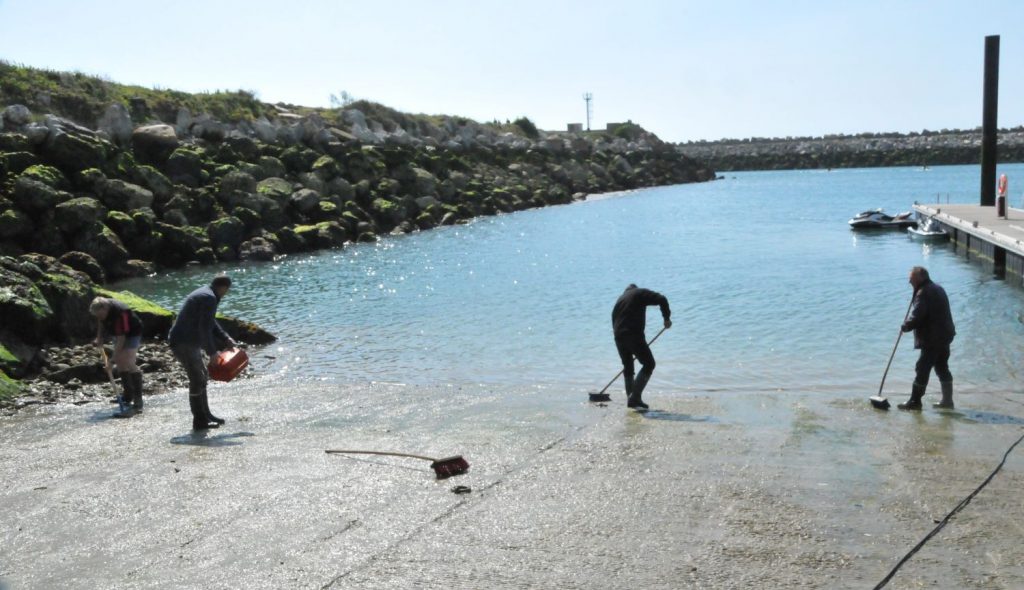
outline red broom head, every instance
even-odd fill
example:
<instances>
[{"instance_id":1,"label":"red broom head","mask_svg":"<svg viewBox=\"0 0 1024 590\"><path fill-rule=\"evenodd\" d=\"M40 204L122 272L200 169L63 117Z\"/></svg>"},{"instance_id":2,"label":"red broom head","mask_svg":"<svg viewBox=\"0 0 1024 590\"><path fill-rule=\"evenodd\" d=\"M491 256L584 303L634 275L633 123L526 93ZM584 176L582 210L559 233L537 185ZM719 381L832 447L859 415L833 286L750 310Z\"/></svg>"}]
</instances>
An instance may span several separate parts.
<instances>
[{"instance_id":1,"label":"red broom head","mask_svg":"<svg viewBox=\"0 0 1024 590\"><path fill-rule=\"evenodd\" d=\"M454 456L434 461L430 466L435 472L438 479L444 479L448 477L465 473L469 468L469 463L461 456Z\"/></svg>"}]
</instances>

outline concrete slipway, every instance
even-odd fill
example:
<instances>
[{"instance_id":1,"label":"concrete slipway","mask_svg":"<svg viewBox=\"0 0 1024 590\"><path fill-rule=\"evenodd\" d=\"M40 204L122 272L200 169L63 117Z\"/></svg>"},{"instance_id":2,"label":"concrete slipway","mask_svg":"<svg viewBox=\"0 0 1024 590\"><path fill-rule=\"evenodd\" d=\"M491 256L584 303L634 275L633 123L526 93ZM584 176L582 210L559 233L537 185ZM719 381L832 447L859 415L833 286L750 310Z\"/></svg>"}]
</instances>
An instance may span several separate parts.
<instances>
[{"instance_id":1,"label":"concrete slipway","mask_svg":"<svg viewBox=\"0 0 1024 590\"><path fill-rule=\"evenodd\" d=\"M643 415L624 409L620 393L608 407L589 405L584 391L512 390L494 387L415 387L384 383L356 387L319 383L276 385L270 380L253 380L214 387L211 406L230 422L205 436L190 434L187 404L182 392L152 397L144 415L127 421L105 419L111 409L97 404L32 409L0 421L0 588L871 588L942 518L990 474L1010 445L1024 433L1024 397L1013 393L967 392L958 397L958 412L883 413L868 406L870 392L649 392L654 411ZM992 482L897 574L888 588L1024 588L1024 448L1015 451ZM324 449L345 447L465 456L473 466L468 474L437 482L426 461L326 455ZM470 494L451 493L456 484L472 487Z\"/></svg>"}]
</instances>

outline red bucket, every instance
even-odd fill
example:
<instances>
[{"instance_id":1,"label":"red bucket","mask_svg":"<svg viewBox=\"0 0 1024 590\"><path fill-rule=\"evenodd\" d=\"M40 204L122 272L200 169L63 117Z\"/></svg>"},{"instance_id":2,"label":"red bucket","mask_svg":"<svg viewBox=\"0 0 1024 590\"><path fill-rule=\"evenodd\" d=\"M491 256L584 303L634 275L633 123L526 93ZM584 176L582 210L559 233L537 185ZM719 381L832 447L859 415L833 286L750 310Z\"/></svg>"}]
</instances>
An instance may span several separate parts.
<instances>
[{"instance_id":1,"label":"red bucket","mask_svg":"<svg viewBox=\"0 0 1024 590\"><path fill-rule=\"evenodd\" d=\"M219 352L211 361L208 368L210 378L217 381L229 382L239 375L248 365L248 357L245 351L237 348L231 349Z\"/></svg>"}]
</instances>

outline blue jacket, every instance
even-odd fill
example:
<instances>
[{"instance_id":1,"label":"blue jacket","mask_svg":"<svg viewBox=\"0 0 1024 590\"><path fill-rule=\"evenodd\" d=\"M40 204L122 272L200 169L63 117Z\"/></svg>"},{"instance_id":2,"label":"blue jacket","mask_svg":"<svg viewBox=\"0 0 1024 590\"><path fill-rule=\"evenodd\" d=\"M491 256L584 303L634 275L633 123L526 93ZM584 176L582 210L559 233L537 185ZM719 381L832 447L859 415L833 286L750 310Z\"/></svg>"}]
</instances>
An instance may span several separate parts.
<instances>
[{"instance_id":1,"label":"blue jacket","mask_svg":"<svg viewBox=\"0 0 1024 590\"><path fill-rule=\"evenodd\" d=\"M179 346L200 347L210 355L214 354L219 350L215 338L225 342L231 340L215 319L219 300L211 286L205 286L195 290L187 296L183 302L181 309L169 333L168 342L172 347Z\"/></svg>"}]
</instances>

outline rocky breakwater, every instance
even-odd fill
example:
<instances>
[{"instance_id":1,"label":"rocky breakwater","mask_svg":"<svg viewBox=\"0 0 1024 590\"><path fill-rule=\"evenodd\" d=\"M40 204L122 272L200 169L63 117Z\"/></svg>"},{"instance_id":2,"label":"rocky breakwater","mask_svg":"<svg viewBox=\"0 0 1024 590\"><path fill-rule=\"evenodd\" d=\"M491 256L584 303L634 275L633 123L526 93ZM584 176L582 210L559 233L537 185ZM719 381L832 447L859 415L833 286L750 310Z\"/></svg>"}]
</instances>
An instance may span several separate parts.
<instances>
[{"instance_id":1,"label":"rocky breakwater","mask_svg":"<svg viewBox=\"0 0 1024 590\"><path fill-rule=\"evenodd\" d=\"M149 114L140 124L123 104L112 104L91 128L54 114L36 115L20 104L4 109L0 137L0 254L40 253L56 257L100 283L197 262L267 260L289 253L341 246L348 241L375 241L382 234L412 231L461 222L477 216L570 202L590 193L711 179L714 172L695 164L647 132L632 138L539 133L533 138L493 125L484 125L463 119L413 117L369 103L372 116L354 107L331 112L332 121L317 113L299 115L284 107L267 106L268 116L228 123L180 109L169 123ZM135 104L132 113L151 113Z\"/></svg>"},{"instance_id":2,"label":"rocky breakwater","mask_svg":"<svg viewBox=\"0 0 1024 590\"><path fill-rule=\"evenodd\" d=\"M676 145L680 152L719 171L905 166L925 166L959 164L978 164L980 157L982 136L980 130L954 130L926 131L905 134L891 133L865 133L854 135L826 135L821 137L725 139L717 141L697 141ZM1001 162L1024 162L1024 128L999 130L997 156Z\"/></svg>"},{"instance_id":3,"label":"rocky breakwater","mask_svg":"<svg viewBox=\"0 0 1024 590\"><path fill-rule=\"evenodd\" d=\"M35 403L51 403L58 400L87 401L113 396L99 353L89 343L95 335L95 323L87 309L94 296L114 297L128 304L143 320L144 340L139 356L139 364L147 376L146 393L156 393L185 383L185 377L163 341L174 319L173 313L128 292L110 291L99 286L86 274L44 254L26 254L18 257L0 256L0 411L9 411ZM222 316L218 319L228 333L239 342L257 345L273 342L275 337L253 324Z\"/></svg>"}]
</instances>

